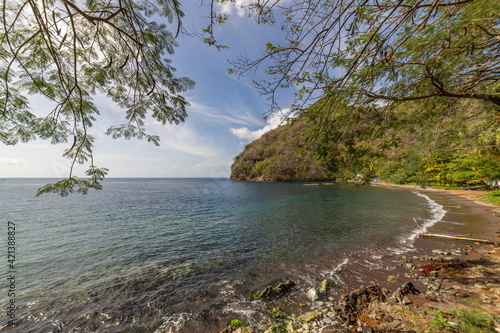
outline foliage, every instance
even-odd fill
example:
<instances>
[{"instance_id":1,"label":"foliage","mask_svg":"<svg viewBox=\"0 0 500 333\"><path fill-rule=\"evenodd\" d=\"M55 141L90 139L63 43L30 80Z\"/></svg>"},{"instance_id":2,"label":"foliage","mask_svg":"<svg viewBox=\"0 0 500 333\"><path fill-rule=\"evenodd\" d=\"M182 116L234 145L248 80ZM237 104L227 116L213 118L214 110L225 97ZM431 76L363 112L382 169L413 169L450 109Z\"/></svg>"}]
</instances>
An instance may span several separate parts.
<instances>
[{"instance_id":1,"label":"foliage","mask_svg":"<svg viewBox=\"0 0 500 333\"><path fill-rule=\"evenodd\" d=\"M294 100L291 105L300 116L310 119L313 124L308 136L317 153L326 164L335 166L337 177L352 178L359 173L367 180L374 177L390 178L397 183L413 182L471 186L499 176L500 100L500 64L497 58L500 41L499 1L478 0L448 1L443 0L361 1L313 1L256 0L248 2L248 12L261 24L280 24L283 32L283 42L266 44L261 57L253 58L243 57L232 62L231 72L244 75L264 66L267 76L254 81L255 86L270 97L272 109L280 109L274 95L281 89L293 90ZM223 23L227 17L217 23Z\"/></svg>"},{"instance_id":2,"label":"foliage","mask_svg":"<svg viewBox=\"0 0 500 333\"><path fill-rule=\"evenodd\" d=\"M441 310L431 311L427 313L431 318L427 316L418 309L409 311L408 316L411 323L409 327L417 332L440 333L444 332L455 333L480 333L495 332L495 317L485 312L470 308L445 314Z\"/></svg>"},{"instance_id":3,"label":"foliage","mask_svg":"<svg viewBox=\"0 0 500 333\"><path fill-rule=\"evenodd\" d=\"M454 327L453 326L450 322L449 318L444 317L441 312L441 310L438 310L434 312L429 313L434 316L435 316L432 321L432 323L430 326L431 330L435 327L439 332L443 332L450 328Z\"/></svg>"},{"instance_id":4,"label":"foliage","mask_svg":"<svg viewBox=\"0 0 500 333\"><path fill-rule=\"evenodd\" d=\"M495 204L499 204L500 206L500 190L495 190L488 193L487 198L486 200L485 198L485 202L493 203Z\"/></svg>"},{"instance_id":5,"label":"foliage","mask_svg":"<svg viewBox=\"0 0 500 333\"><path fill-rule=\"evenodd\" d=\"M239 320L235 319L233 321L232 319L228 325L229 326L233 328L238 328L246 326L244 323Z\"/></svg>"},{"instance_id":6,"label":"foliage","mask_svg":"<svg viewBox=\"0 0 500 333\"><path fill-rule=\"evenodd\" d=\"M287 313L286 312L283 308L279 307L275 307L277 308L273 308L272 313L272 317L275 319L285 319L287 317Z\"/></svg>"},{"instance_id":7,"label":"foliage","mask_svg":"<svg viewBox=\"0 0 500 333\"><path fill-rule=\"evenodd\" d=\"M500 197L500 190L493 190L495 191L491 191L488 195L489 198Z\"/></svg>"},{"instance_id":8,"label":"foliage","mask_svg":"<svg viewBox=\"0 0 500 333\"><path fill-rule=\"evenodd\" d=\"M236 158L232 169L234 178L239 179L238 175L244 175L252 179L263 178L269 180L322 180L321 174L310 173L308 178L303 177L298 179L282 175L300 174L301 167L305 164L309 165L309 171L314 162L330 172L325 174L332 178L352 179L359 173L368 181L375 177L395 183L409 183L438 185L448 188L461 188L465 186L485 186L484 180L500 179L500 152L498 146L500 142L499 131L491 121L496 111L484 102L460 101L450 101L442 98L392 104L385 107L374 108L369 112L359 112L354 109L350 116L343 119L336 117L320 131L316 130L318 124L304 118L297 120L291 125L284 125L248 145L245 151ZM286 172L276 174L271 172L279 167ZM322 100L310 108L311 113L318 107ZM454 115L443 119L441 115L444 112ZM347 121L358 122L353 131L353 124ZM287 169L283 168L285 160Z\"/></svg>"},{"instance_id":9,"label":"foliage","mask_svg":"<svg viewBox=\"0 0 500 333\"><path fill-rule=\"evenodd\" d=\"M247 145L244 151L236 157L231 169L231 179L244 180L290 180L294 181L327 180L334 178L334 167L320 160L314 150L314 143L310 144L306 142L305 136L307 129L312 125L302 119L291 124L281 126L274 130L265 134L259 139Z\"/></svg>"},{"instance_id":10,"label":"foliage","mask_svg":"<svg viewBox=\"0 0 500 333\"><path fill-rule=\"evenodd\" d=\"M296 100L304 105L309 101L327 96L336 102L348 100L357 105L366 105L375 100L402 101L425 99L435 96L486 100L500 106L500 98L498 87L500 65L497 60L500 30L498 15L500 5L499 1L477 0L449 1L445 0L359 1L317 1L253 0L246 6L250 15L254 16L259 24L280 24L284 39L280 44L266 43L262 56L256 59L242 58L234 62L231 71L243 75L263 65L266 69L267 77L253 83L270 96L273 107L279 108L274 98L276 91L282 88L296 88ZM212 9L212 23L206 31L212 44L218 44L215 39L213 25L226 22L227 17L221 17ZM212 8L214 3L229 0L212 0ZM483 83L495 83L491 88ZM336 110L325 110L329 115Z\"/></svg>"},{"instance_id":11,"label":"foliage","mask_svg":"<svg viewBox=\"0 0 500 333\"><path fill-rule=\"evenodd\" d=\"M186 116L185 109L188 102L179 94L194 86L190 79L174 76L174 69L165 55L172 54L177 44L173 34L163 25L154 20L160 15L166 17L170 23L177 22L177 30L183 16L178 0L137 1L127 0L89 0L77 2L66 0L43 0L35 1L5 0L1 3L0 69L0 142L9 145L30 141L37 138L48 139L54 144L70 142L63 156L71 161L68 179L43 187L38 193L55 192L64 196L73 192L86 193L88 189L100 189L99 183L109 171L105 168L98 168L94 161L92 127L100 112L92 99L95 94L104 94L124 110L124 124L111 126L106 133L114 138L120 137L145 139L158 146L160 140L158 136L148 134L143 125L148 113L156 120L164 124L182 122ZM42 114L40 110L32 111L26 94L46 97L49 112ZM73 170L75 164L88 164L87 180L77 180Z\"/></svg>"},{"instance_id":12,"label":"foliage","mask_svg":"<svg viewBox=\"0 0 500 333\"><path fill-rule=\"evenodd\" d=\"M480 333L495 332L494 321L494 317L490 315L480 312L476 310L460 310L455 314L458 320L458 324L454 326L456 332L463 333Z\"/></svg>"}]
</instances>

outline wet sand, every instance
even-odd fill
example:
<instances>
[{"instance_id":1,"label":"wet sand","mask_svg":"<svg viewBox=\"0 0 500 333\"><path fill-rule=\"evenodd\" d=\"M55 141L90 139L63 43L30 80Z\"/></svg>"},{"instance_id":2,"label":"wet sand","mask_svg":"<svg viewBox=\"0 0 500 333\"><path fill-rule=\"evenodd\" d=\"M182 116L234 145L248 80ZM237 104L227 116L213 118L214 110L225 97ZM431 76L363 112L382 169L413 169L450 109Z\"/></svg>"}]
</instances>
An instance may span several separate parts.
<instances>
[{"instance_id":1,"label":"wet sand","mask_svg":"<svg viewBox=\"0 0 500 333\"><path fill-rule=\"evenodd\" d=\"M390 188L396 188L421 192L442 205L447 212L445 216L431 231L434 233L443 233L467 236L498 242L500 240L496 232L500 227L500 205L493 204L484 202L483 198L477 196L488 193L488 191L447 190L428 188L423 188L413 185L398 185L378 184L375 186L380 186ZM460 241L450 241L442 239L438 240L432 240L444 246L450 244L455 245L464 244ZM424 244L430 243L420 238L416 245L417 248L428 247Z\"/></svg>"}]
</instances>

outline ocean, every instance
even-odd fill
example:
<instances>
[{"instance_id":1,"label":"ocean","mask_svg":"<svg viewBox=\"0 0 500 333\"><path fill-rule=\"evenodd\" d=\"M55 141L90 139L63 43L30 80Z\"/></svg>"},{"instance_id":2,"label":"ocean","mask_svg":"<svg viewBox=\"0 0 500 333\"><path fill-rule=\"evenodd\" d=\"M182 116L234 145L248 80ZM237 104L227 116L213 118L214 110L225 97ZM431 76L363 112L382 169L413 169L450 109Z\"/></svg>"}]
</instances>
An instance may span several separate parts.
<instances>
[{"instance_id":1,"label":"ocean","mask_svg":"<svg viewBox=\"0 0 500 333\"><path fill-rule=\"evenodd\" d=\"M413 217L425 228L439 221L445 214L444 208L425 195L414 192L367 186L359 187L339 183L334 186L306 186L302 183L282 182L269 183L235 182L224 179L106 179L103 183L104 189L84 195L75 194L65 198L50 194L35 197L37 188L55 180L47 179L8 179L0 182L0 208L3 233L0 243L4 255L0 295L2 332L182 332L184 327L203 327L209 309L217 309L228 316L235 315L246 317L251 323L252 313L259 305L248 301L248 295L269 283L287 277L296 282L298 287L305 290L324 278L336 281L340 286L347 283L337 274L344 266L355 261L360 265L377 268L383 256L402 253L411 249L417 230ZM15 226L15 261L7 261L9 226ZM9 296L12 285L8 280L13 274L15 278L15 297ZM10 313L15 315L16 328L7 327ZM15 312L8 308L14 298Z\"/></svg>"}]
</instances>

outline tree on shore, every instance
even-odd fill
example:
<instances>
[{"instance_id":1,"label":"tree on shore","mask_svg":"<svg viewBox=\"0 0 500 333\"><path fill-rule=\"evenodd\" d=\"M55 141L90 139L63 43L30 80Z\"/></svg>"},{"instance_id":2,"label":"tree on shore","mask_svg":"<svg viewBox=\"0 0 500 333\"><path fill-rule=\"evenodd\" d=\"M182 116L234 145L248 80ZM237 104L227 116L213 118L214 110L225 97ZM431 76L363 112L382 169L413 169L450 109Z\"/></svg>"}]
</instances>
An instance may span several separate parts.
<instances>
[{"instance_id":1,"label":"tree on shore","mask_svg":"<svg viewBox=\"0 0 500 333\"><path fill-rule=\"evenodd\" d=\"M145 139L158 146L160 140L158 136L148 134L144 127L144 120L148 113L156 120L164 124L168 122L177 124L185 120L187 101L179 94L194 86L190 79L176 76L169 60L165 56L173 53L176 45L175 37L165 24L158 23L158 15L166 17L169 23L175 23L178 34L183 14L178 0L137 1L131 0L88 0L80 2L69 0L3 0L1 4L0 27L0 141L8 146L38 138L50 139L52 144L69 142L63 156L70 160L69 178L53 184L49 184L39 189L38 194L52 192L65 196L73 192L87 193L88 189L101 189L100 182L109 170L95 166L93 152L93 137L90 133L90 129L100 113L92 99L98 93L105 95L125 110L125 122L108 128L106 133L114 138L120 137ZM32 113L27 94L43 95L48 101L51 109L46 115ZM87 179L76 179L73 170L76 164L88 164Z\"/></svg>"}]
</instances>

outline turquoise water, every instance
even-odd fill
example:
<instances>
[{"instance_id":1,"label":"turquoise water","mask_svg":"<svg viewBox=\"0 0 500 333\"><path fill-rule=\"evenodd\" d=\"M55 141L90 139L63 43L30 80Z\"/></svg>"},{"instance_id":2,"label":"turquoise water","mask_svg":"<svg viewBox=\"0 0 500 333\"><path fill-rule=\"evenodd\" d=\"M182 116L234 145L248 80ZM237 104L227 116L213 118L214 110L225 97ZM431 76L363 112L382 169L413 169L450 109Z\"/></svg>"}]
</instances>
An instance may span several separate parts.
<instances>
[{"instance_id":1,"label":"turquoise water","mask_svg":"<svg viewBox=\"0 0 500 333\"><path fill-rule=\"evenodd\" d=\"M194 313L215 302L225 301L228 286L235 281L246 284L248 290L281 276L325 274L325 264L334 266L347 260L351 253L386 248L389 244L404 247L414 231L413 216L424 223L433 221L432 204L426 198L410 192L371 187L354 188L343 185L329 186L305 186L301 183L268 183L234 182L223 179L109 179L104 182L104 189L84 196L78 195L62 198L52 195L35 196L36 189L51 181L46 179L8 179L0 183L0 212L5 236L0 243L6 254L7 222L16 224L16 306L17 332L135 332L152 324L153 320L177 313ZM8 301L6 285L1 285L0 298L3 322ZM6 275L8 270L6 257L2 268Z\"/></svg>"}]
</instances>

